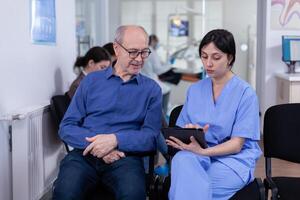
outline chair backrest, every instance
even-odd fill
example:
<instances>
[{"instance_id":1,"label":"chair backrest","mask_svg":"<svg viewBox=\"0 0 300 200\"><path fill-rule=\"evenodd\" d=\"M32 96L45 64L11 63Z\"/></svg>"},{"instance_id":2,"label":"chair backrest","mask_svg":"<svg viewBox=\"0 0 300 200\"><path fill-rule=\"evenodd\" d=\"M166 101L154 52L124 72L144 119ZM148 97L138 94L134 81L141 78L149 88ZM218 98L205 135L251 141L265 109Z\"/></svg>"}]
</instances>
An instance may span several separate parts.
<instances>
[{"instance_id":1,"label":"chair backrest","mask_svg":"<svg viewBox=\"0 0 300 200\"><path fill-rule=\"evenodd\" d=\"M69 105L71 100L68 95L56 95L51 98L50 109L51 107L51 112L56 122L57 126L59 126L60 122L61 122L66 111Z\"/></svg>"},{"instance_id":2,"label":"chair backrest","mask_svg":"<svg viewBox=\"0 0 300 200\"><path fill-rule=\"evenodd\" d=\"M58 129L61 122L64 116L65 112L66 112L71 101L70 97L66 94L64 95L58 95L54 96L51 98L50 107L51 113L56 123L57 129ZM64 144L67 152L70 152L68 145L63 141Z\"/></svg>"},{"instance_id":3,"label":"chair backrest","mask_svg":"<svg viewBox=\"0 0 300 200\"><path fill-rule=\"evenodd\" d=\"M176 125L177 118L178 118L181 111L183 107L183 105L180 105L176 107L171 111L169 121L169 127L175 127Z\"/></svg>"},{"instance_id":4,"label":"chair backrest","mask_svg":"<svg viewBox=\"0 0 300 200\"><path fill-rule=\"evenodd\" d=\"M285 104L273 106L268 109L265 114L264 121L264 157L284 159L288 161L300 163L300 143L299 145L300 137L300 102L295 104Z\"/></svg>"}]
</instances>

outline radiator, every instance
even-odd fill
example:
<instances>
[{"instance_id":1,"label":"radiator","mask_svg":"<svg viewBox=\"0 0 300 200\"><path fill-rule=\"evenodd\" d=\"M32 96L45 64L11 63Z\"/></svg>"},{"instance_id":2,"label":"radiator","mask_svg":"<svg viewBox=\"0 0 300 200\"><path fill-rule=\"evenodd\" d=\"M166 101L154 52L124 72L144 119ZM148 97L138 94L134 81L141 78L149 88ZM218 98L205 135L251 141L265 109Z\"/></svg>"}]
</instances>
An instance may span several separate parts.
<instances>
[{"instance_id":1,"label":"radiator","mask_svg":"<svg viewBox=\"0 0 300 200\"><path fill-rule=\"evenodd\" d=\"M10 135L11 121L7 120L0 119L0 170L0 199L3 200L8 200L12 199L12 183L11 176L12 178L11 165L11 158L12 160L11 153L10 142L11 137Z\"/></svg>"},{"instance_id":2,"label":"radiator","mask_svg":"<svg viewBox=\"0 0 300 200\"><path fill-rule=\"evenodd\" d=\"M58 172L58 167L61 159L64 157L65 153L63 146L57 135L57 131L52 120L50 110L48 105L28 109L20 114L12 116L11 125L11 134L12 142L11 140L12 163L12 194L13 200L38 200L47 192L51 189Z\"/></svg>"}]
</instances>

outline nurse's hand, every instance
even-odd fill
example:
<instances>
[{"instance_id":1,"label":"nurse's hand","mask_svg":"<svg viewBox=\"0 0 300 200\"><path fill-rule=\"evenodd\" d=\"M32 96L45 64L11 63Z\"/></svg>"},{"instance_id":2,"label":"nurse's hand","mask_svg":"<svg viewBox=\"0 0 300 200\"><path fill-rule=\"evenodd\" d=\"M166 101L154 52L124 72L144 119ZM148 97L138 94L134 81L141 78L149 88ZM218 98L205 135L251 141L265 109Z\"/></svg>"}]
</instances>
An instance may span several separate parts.
<instances>
[{"instance_id":1,"label":"nurse's hand","mask_svg":"<svg viewBox=\"0 0 300 200\"><path fill-rule=\"evenodd\" d=\"M191 143L187 144L183 143L182 141L175 137L171 136L167 139L166 140L167 145L168 145L181 150L185 150L190 151L196 153L196 154L205 155L205 149L202 148L193 136L190 137Z\"/></svg>"},{"instance_id":2,"label":"nurse's hand","mask_svg":"<svg viewBox=\"0 0 300 200\"><path fill-rule=\"evenodd\" d=\"M209 124L207 124L203 127L201 127L201 126L197 124L193 124L189 123L190 124L186 124L184 128L197 128L195 129L200 128L202 128L205 134L205 131L206 133L209 127Z\"/></svg>"}]
</instances>

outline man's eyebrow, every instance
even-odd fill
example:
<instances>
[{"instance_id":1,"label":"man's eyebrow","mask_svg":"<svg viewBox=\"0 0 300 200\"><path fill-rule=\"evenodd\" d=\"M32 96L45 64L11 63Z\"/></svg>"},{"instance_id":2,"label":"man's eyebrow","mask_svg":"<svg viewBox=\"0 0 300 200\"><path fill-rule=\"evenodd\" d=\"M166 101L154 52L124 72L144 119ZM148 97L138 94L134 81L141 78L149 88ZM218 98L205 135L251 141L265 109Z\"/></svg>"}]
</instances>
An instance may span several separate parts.
<instances>
[{"instance_id":1,"label":"man's eyebrow","mask_svg":"<svg viewBox=\"0 0 300 200\"><path fill-rule=\"evenodd\" d=\"M139 49L133 48L128 48L128 50L139 51Z\"/></svg>"},{"instance_id":2,"label":"man's eyebrow","mask_svg":"<svg viewBox=\"0 0 300 200\"><path fill-rule=\"evenodd\" d=\"M149 48L145 47L147 48L140 49L132 48L128 48L129 52L130 50L135 51L140 51L149 50Z\"/></svg>"}]
</instances>

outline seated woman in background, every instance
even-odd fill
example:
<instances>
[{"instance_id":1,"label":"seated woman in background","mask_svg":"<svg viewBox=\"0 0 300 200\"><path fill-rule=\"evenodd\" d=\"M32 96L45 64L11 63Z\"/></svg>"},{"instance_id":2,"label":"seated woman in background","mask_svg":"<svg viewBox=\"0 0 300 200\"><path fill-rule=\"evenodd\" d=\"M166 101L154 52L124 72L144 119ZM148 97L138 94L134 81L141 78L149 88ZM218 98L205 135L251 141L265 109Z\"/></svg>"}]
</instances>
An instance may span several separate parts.
<instances>
[{"instance_id":1,"label":"seated woman in background","mask_svg":"<svg viewBox=\"0 0 300 200\"><path fill-rule=\"evenodd\" d=\"M255 92L248 83L242 80L231 71L235 60L235 42L232 34L225 30L218 29L211 31L205 35L199 47L199 54L209 77L194 84L189 88L183 109L177 121L177 126L188 128L198 128L203 127L208 148L204 149L196 142L195 138L191 137L189 144L185 144L176 138L171 137L167 140L167 144L172 146L181 150L174 157L172 161L171 174L171 185L169 196L170 200L196 200L200 199L211 200L227 200L231 197L239 190L249 183L254 180L254 172L257 161L262 153L257 142L260 138L259 117L258 100Z\"/></svg>"},{"instance_id":2,"label":"seated woman in background","mask_svg":"<svg viewBox=\"0 0 300 200\"><path fill-rule=\"evenodd\" d=\"M88 52L84 55L86 56L78 57L74 65L74 69L79 68L80 72L78 76L73 82L70 87L69 91L67 93L70 98L74 97L75 92L81 81L88 73L100 70L106 69L111 63L111 59L110 55L104 48L97 46L95 46L88 50Z\"/></svg>"},{"instance_id":3,"label":"seated woman in background","mask_svg":"<svg viewBox=\"0 0 300 200\"><path fill-rule=\"evenodd\" d=\"M117 58L115 54L114 47L113 49L113 44L114 43L110 42L102 46L111 56L111 60L112 64L113 67L116 62Z\"/></svg>"}]
</instances>

